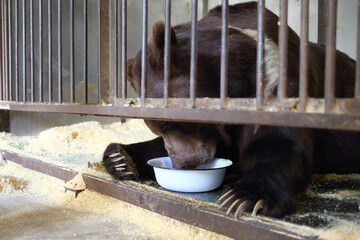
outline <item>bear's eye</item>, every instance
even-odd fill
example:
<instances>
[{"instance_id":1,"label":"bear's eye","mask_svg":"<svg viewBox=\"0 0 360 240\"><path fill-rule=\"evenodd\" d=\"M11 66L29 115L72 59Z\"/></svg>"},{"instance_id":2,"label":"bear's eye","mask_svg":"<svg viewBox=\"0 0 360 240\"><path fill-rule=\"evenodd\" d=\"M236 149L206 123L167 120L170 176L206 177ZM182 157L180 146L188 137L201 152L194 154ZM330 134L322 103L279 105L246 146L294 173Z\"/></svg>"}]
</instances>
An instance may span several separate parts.
<instances>
[{"instance_id":1,"label":"bear's eye","mask_svg":"<svg viewBox=\"0 0 360 240\"><path fill-rule=\"evenodd\" d=\"M161 132L164 133L168 131L169 131L170 127L170 126L171 125L165 124L161 126Z\"/></svg>"}]
</instances>

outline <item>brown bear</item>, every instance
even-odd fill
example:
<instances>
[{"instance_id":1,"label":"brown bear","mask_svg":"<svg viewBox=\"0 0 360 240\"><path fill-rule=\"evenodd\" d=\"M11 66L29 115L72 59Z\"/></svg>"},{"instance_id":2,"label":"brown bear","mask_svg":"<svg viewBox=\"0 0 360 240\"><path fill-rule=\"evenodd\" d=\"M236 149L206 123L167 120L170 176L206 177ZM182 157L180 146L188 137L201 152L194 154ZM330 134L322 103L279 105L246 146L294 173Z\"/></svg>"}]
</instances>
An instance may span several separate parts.
<instances>
[{"instance_id":1,"label":"brown bear","mask_svg":"<svg viewBox=\"0 0 360 240\"><path fill-rule=\"evenodd\" d=\"M220 206L236 216L243 212L252 210L266 216L281 217L296 210L296 197L308 184L311 174L315 172L360 172L360 133L352 132L252 125L231 125L158 121L146 120L147 126L160 137L151 141L128 145L110 144L105 151L103 159L107 171L116 179L140 179L153 178L153 170L145 163L148 159L170 155L174 168L190 169L209 161L214 157L230 158L235 164L238 179L222 197ZM256 47L257 3L253 2L229 6L229 43L228 96L234 98L255 98L256 80ZM219 98L220 89L221 7L216 7L209 12L207 16L198 22L198 42L197 97ZM191 23L176 26L171 29L171 73L169 81L169 97L189 98ZM148 44L147 59L147 73L148 77L146 97L162 98L163 92L164 22L158 22L153 27L152 36ZM265 97L276 96L278 75L278 17L267 9L266 16L265 72ZM325 51L324 46L309 43L309 97L324 97L324 65ZM336 98L354 97L355 62L346 55L338 51L336 55L337 65L336 86ZM294 31L289 28L288 79L287 89L288 97L297 97L299 90L299 38ZM135 58L128 60L128 78L135 90L140 96L141 68L141 51Z\"/></svg>"}]
</instances>

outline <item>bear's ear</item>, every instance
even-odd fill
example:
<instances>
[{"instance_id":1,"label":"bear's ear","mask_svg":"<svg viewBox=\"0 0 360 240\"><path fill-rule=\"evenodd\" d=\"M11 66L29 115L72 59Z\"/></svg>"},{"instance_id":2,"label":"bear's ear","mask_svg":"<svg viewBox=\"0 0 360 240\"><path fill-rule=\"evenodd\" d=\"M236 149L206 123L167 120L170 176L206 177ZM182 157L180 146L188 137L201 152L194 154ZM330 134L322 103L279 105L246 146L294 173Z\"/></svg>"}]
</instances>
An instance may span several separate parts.
<instances>
[{"instance_id":1,"label":"bear's ear","mask_svg":"<svg viewBox=\"0 0 360 240\"><path fill-rule=\"evenodd\" d=\"M162 69L163 67L164 56L165 36L165 23L161 21L159 21L154 24L152 32L152 36L150 40L150 49L149 49L151 53L150 64L156 69ZM171 28L171 47L173 50L177 43L176 35L174 30L175 29ZM174 59L175 51L171 51L171 59Z\"/></svg>"},{"instance_id":2,"label":"bear's ear","mask_svg":"<svg viewBox=\"0 0 360 240\"><path fill-rule=\"evenodd\" d=\"M126 70L127 76L129 81L131 81L132 78L133 80L133 73L134 75L133 71L134 65L135 60L132 58L133 59L128 59L127 61Z\"/></svg>"},{"instance_id":3,"label":"bear's ear","mask_svg":"<svg viewBox=\"0 0 360 240\"><path fill-rule=\"evenodd\" d=\"M141 70L142 69L137 68L138 64L136 64L136 62L134 58L127 60L127 65L126 69L127 73L127 81L129 81L131 85L134 89L136 93L139 93L140 91L140 80L135 78L135 76L139 75Z\"/></svg>"}]
</instances>

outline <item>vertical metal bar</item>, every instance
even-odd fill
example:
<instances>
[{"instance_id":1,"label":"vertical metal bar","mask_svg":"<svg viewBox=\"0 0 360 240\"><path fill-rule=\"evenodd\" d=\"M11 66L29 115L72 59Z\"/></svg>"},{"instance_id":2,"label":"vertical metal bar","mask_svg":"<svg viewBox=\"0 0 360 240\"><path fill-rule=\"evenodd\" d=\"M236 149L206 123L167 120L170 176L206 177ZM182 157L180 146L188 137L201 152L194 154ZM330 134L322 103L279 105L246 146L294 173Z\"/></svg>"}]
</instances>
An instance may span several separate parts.
<instances>
[{"instance_id":1,"label":"vertical metal bar","mask_svg":"<svg viewBox=\"0 0 360 240\"><path fill-rule=\"evenodd\" d=\"M257 109L259 110L263 108L264 94L264 57L265 35L265 0L259 0L258 2L258 6L257 10L258 18L257 31L258 29L257 38L257 54L256 71L257 75L256 80L256 91L257 105Z\"/></svg>"},{"instance_id":2,"label":"vertical metal bar","mask_svg":"<svg viewBox=\"0 0 360 240\"><path fill-rule=\"evenodd\" d=\"M141 56L142 61L141 68L142 66L141 73L141 106L144 106L145 102L146 93L146 89L147 69L147 39L148 13L148 0L143 0L142 11L143 9L142 16L142 58Z\"/></svg>"},{"instance_id":3,"label":"vertical metal bar","mask_svg":"<svg viewBox=\"0 0 360 240\"><path fill-rule=\"evenodd\" d=\"M114 53L110 53L111 41L110 34L113 30L110 26L109 21L111 16L110 12L113 10L110 7L112 1L108 0L107 1L99 0L98 3L99 10L98 8L99 29L100 33L99 34L100 39L99 40L99 72L100 73L98 82L99 90L99 103L103 103L107 104L110 103L112 94L111 81L112 83L111 70L111 65L114 63L110 61L110 57Z\"/></svg>"},{"instance_id":4,"label":"vertical metal bar","mask_svg":"<svg viewBox=\"0 0 360 240\"><path fill-rule=\"evenodd\" d=\"M3 7L3 11L4 33L3 37L5 42L5 50L4 48L5 56L5 71L6 75L5 76L3 88L4 92L3 94L4 96L4 100L8 101L8 89L9 75L10 65L9 67L8 55L9 53L7 37L8 33L7 26L8 19L7 18L7 13L6 8L7 10L7 4L6 0L2 0L4 1Z\"/></svg>"},{"instance_id":5,"label":"vertical metal bar","mask_svg":"<svg viewBox=\"0 0 360 240\"><path fill-rule=\"evenodd\" d=\"M308 98L308 46L309 24L309 0L302 0L301 3L301 30L300 37L301 35L300 42L300 58L299 79L300 83L299 92L299 99L300 97L299 106L299 110L301 111L305 111L306 105Z\"/></svg>"},{"instance_id":6,"label":"vertical metal bar","mask_svg":"<svg viewBox=\"0 0 360 240\"><path fill-rule=\"evenodd\" d=\"M19 45L18 40L18 30L19 32L18 25L18 0L15 0L14 3L14 44L16 45L14 45L15 69L15 101L18 102L19 100L19 78L18 57L18 49Z\"/></svg>"},{"instance_id":7,"label":"vertical metal bar","mask_svg":"<svg viewBox=\"0 0 360 240\"><path fill-rule=\"evenodd\" d=\"M53 89L52 73L52 4L52 0L48 0L48 88L49 102L51 102L53 101L53 97L52 93Z\"/></svg>"},{"instance_id":8,"label":"vertical metal bar","mask_svg":"<svg viewBox=\"0 0 360 240\"><path fill-rule=\"evenodd\" d=\"M228 44L229 40L228 33L228 15L229 9L228 4L228 0L223 0L222 3L222 22L221 43L221 65L220 94L220 106L222 109L226 107L226 101L228 94Z\"/></svg>"},{"instance_id":9,"label":"vertical metal bar","mask_svg":"<svg viewBox=\"0 0 360 240\"><path fill-rule=\"evenodd\" d=\"M170 74L170 70L171 42L171 0L166 0L165 5L165 10L166 8L165 15L165 36L164 43L165 41L164 50L164 107L168 107L169 103L168 98L169 98L169 94L168 89L169 91L169 84L168 86Z\"/></svg>"},{"instance_id":10,"label":"vertical metal bar","mask_svg":"<svg viewBox=\"0 0 360 240\"><path fill-rule=\"evenodd\" d=\"M326 42L325 77L325 111L330 111L335 103L335 73L336 61L335 57L336 47L336 29L337 7L337 0L329 0L329 4L328 13L329 14L327 31L326 38Z\"/></svg>"},{"instance_id":11,"label":"vertical metal bar","mask_svg":"<svg viewBox=\"0 0 360 240\"><path fill-rule=\"evenodd\" d=\"M288 1L286 0L281 0L280 3L280 14L279 19L280 23L279 32L279 73L278 91L277 95L279 100L283 100L287 98L287 93L286 89L287 85L287 75L288 57L287 59L288 51L288 27L287 23L288 11Z\"/></svg>"},{"instance_id":12,"label":"vertical metal bar","mask_svg":"<svg viewBox=\"0 0 360 240\"><path fill-rule=\"evenodd\" d=\"M190 71L190 101L191 107L195 107L196 96L197 86L197 51L198 33L198 29L197 31L198 25L197 21L198 19L197 13L198 11L198 1L196 0L192 0L192 9L191 30L191 50Z\"/></svg>"},{"instance_id":13,"label":"vertical metal bar","mask_svg":"<svg viewBox=\"0 0 360 240\"><path fill-rule=\"evenodd\" d=\"M69 32L70 40L70 102L73 103L74 103L75 99L75 93L74 74L74 4L73 0L70 0L70 34Z\"/></svg>"},{"instance_id":14,"label":"vertical metal bar","mask_svg":"<svg viewBox=\"0 0 360 240\"><path fill-rule=\"evenodd\" d=\"M23 101L26 102L26 89L27 91L26 82L26 43L26 26L25 21L26 17L25 0L22 0L22 59L23 69L22 73L23 85Z\"/></svg>"},{"instance_id":15,"label":"vertical metal bar","mask_svg":"<svg viewBox=\"0 0 360 240\"><path fill-rule=\"evenodd\" d=\"M114 81L115 93L114 91L115 98L118 98L119 94L118 88L119 88L118 80L119 78L118 66L119 62L118 57L118 35L119 31L118 24L118 14L119 16L118 10L119 6L117 0L115 1L114 18L114 29L113 29L115 32L114 51L115 63L115 70L114 74L115 74L113 81Z\"/></svg>"},{"instance_id":16,"label":"vertical metal bar","mask_svg":"<svg viewBox=\"0 0 360 240\"><path fill-rule=\"evenodd\" d=\"M63 99L62 92L62 64L61 59L62 51L61 32L62 31L61 24L61 0L58 0L58 10L57 21L58 27L57 31L58 43L58 102L61 103L62 103Z\"/></svg>"},{"instance_id":17,"label":"vertical metal bar","mask_svg":"<svg viewBox=\"0 0 360 240\"><path fill-rule=\"evenodd\" d=\"M42 53L43 55L42 36L42 20L43 22L42 15L42 0L39 0L39 4L38 9L39 13L38 18L39 34L38 32L39 56L38 60L39 68L39 73L38 71L39 77L39 102L43 102L43 78L42 74L43 74L42 68L43 62Z\"/></svg>"},{"instance_id":18,"label":"vertical metal bar","mask_svg":"<svg viewBox=\"0 0 360 240\"><path fill-rule=\"evenodd\" d=\"M326 32L328 21L328 0L318 0L318 43L321 44L326 44Z\"/></svg>"},{"instance_id":19,"label":"vertical metal bar","mask_svg":"<svg viewBox=\"0 0 360 240\"><path fill-rule=\"evenodd\" d=\"M0 100L4 100L4 96L3 94L4 88L3 88L6 77L5 64L5 43L4 20L4 1L2 1L0 2L1 12L1 45L2 47L1 52L2 62L1 60L2 68L2 76L0 86L1 87L0 92Z\"/></svg>"},{"instance_id":20,"label":"vertical metal bar","mask_svg":"<svg viewBox=\"0 0 360 240\"><path fill-rule=\"evenodd\" d=\"M84 90L84 99L86 105L88 102L88 88L87 69L87 47L88 43L87 24L87 0L84 0L83 16L84 20L84 47L83 68L84 66L83 72Z\"/></svg>"},{"instance_id":21,"label":"vertical metal bar","mask_svg":"<svg viewBox=\"0 0 360 240\"><path fill-rule=\"evenodd\" d=\"M100 104L101 94L101 88L100 84L101 80L101 42L100 38L101 32L100 26L101 22L100 15L100 1L102 0L98 0L97 3L97 52L98 70L98 76L97 80L98 90L97 94L98 100L98 104Z\"/></svg>"},{"instance_id":22,"label":"vertical metal bar","mask_svg":"<svg viewBox=\"0 0 360 240\"><path fill-rule=\"evenodd\" d=\"M356 76L355 93L355 98L360 98L360 0L358 2L358 12L357 29L357 53L356 70Z\"/></svg>"},{"instance_id":23,"label":"vertical metal bar","mask_svg":"<svg viewBox=\"0 0 360 240\"><path fill-rule=\"evenodd\" d=\"M31 92L31 102L34 102L35 100L35 91L34 84L35 86L34 71L34 30L34 17L33 4L33 0L31 0L29 1L30 7L30 30L30 74Z\"/></svg>"},{"instance_id":24,"label":"vertical metal bar","mask_svg":"<svg viewBox=\"0 0 360 240\"><path fill-rule=\"evenodd\" d=\"M11 0L8 0L8 39L9 59L8 57L9 64L9 68L8 85L8 101L12 101L12 29L12 25L11 4Z\"/></svg>"},{"instance_id":25,"label":"vertical metal bar","mask_svg":"<svg viewBox=\"0 0 360 240\"><path fill-rule=\"evenodd\" d=\"M121 54L122 54L121 59L121 68L122 74L121 72L122 92L122 99L123 103L124 103L127 97L127 47L127 0L122 0L122 11L121 30L121 47L122 45Z\"/></svg>"},{"instance_id":26,"label":"vertical metal bar","mask_svg":"<svg viewBox=\"0 0 360 240\"><path fill-rule=\"evenodd\" d=\"M5 58L4 59L4 63L5 67L4 69L5 73L5 77L3 81L3 97L6 102L8 99L7 91L8 87L7 86L9 74L8 54L8 50L7 33L8 35L7 28L7 21L6 10L7 6L6 4L6 0L3 0L3 10L2 8L3 16L3 28L4 28L3 32L4 32L3 36L4 44L4 50L3 48Z\"/></svg>"},{"instance_id":27,"label":"vertical metal bar","mask_svg":"<svg viewBox=\"0 0 360 240\"><path fill-rule=\"evenodd\" d=\"M118 2L115 0L109 0L109 7L108 5L109 11L108 13L109 17L109 23L107 24L109 33L109 38L108 42L109 48L108 52L109 58L108 67L109 79L108 83L109 87L106 96L108 101L112 103L117 98L118 94Z\"/></svg>"},{"instance_id":28,"label":"vertical metal bar","mask_svg":"<svg viewBox=\"0 0 360 240\"><path fill-rule=\"evenodd\" d=\"M3 49L4 49L3 44L3 19L3 14L2 9L3 9L2 5L3 3L4 2L0 1L0 7L1 23L0 28L1 26L1 46L0 50L1 55L0 57L1 61L0 66L1 64L0 69L0 101L4 100L2 98L2 84L4 77L3 64L4 66Z\"/></svg>"}]
</instances>

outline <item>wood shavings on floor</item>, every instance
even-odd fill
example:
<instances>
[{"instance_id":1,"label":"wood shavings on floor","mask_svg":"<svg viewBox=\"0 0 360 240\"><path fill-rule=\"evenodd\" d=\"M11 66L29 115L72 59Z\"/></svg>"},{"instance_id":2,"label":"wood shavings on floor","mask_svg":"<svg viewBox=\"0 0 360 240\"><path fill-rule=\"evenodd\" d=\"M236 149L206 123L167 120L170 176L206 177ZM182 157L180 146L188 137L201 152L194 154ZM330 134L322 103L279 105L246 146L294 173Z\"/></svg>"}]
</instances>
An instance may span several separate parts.
<instances>
[{"instance_id":1,"label":"wood shavings on floor","mask_svg":"<svg viewBox=\"0 0 360 240\"><path fill-rule=\"evenodd\" d=\"M67 126L55 127L41 132L38 136L20 137L7 133L0 133L0 148L7 149L16 152L25 153L29 156L52 163L63 166L74 167L85 165L89 162L96 162L101 161L103 152L108 144L113 143L117 143L128 144L150 140L156 137L147 127L143 120L132 119L124 123L119 122L107 125L102 125L98 122L94 121L75 124Z\"/></svg>"},{"instance_id":2,"label":"wood shavings on floor","mask_svg":"<svg viewBox=\"0 0 360 240\"><path fill-rule=\"evenodd\" d=\"M75 198L74 194L70 192L64 192L64 181L33 171L24 168L11 162L7 162L4 166L0 168L0 175L5 174L16 176L29 184L19 191L10 193L3 195L0 194L0 200L6 195L11 194L18 197L27 196L46 205L44 208L58 209L50 215L61 215L63 211L72 211L95 214L100 218L104 218L110 221L122 220L121 227L130 226L132 227L123 231L132 231L130 239L201 239L220 239L230 239L221 235L198 228L132 205L87 189ZM1 215L0 220L0 224L10 224L11 219L19 219L18 216L27 216L30 210L24 207L17 211L11 211L11 213ZM10 234L6 229L1 229L0 234ZM110 229L109 234L117 231L117 229ZM83 239L88 239L92 236L83 236ZM101 231L102 226L100 224L97 231ZM35 209L40 212L45 209ZM57 239L56 235L51 237ZM112 227L116 228L117 224ZM46 214L42 217L46 218ZM16 223L21 225L21 222Z\"/></svg>"},{"instance_id":3,"label":"wood shavings on floor","mask_svg":"<svg viewBox=\"0 0 360 240\"><path fill-rule=\"evenodd\" d=\"M146 126L142 120L131 120L125 123L116 123L109 125L102 125L97 122L86 122L67 126L52 128L41 132L38 136L28 137L19 137L6 133L0 133L0 148L5 149L61 166L69 167L79 172L111 180L110 175L105 172L100 163L104 150L108 144L114 142L126 144L149 140L157 137ZM13 166L9 168L0 164L0 185L6 186L6 190L0 190L9 194L21 196L23 194L37 199L42 196L51 203L78 211L86 212L88 211L94 214L104 214L103 218L124 219L132 226L140 225L142 230L136 233L134 238L147 239L141 231L148 232L152 229L161 233L161 236L148 234L156 239L227 239L222 236L187 225L182 226L180 222L159 215L86 189L76 198L72 192L64 192L64 182L59 180L49 181L50 176L38 175L23 177L18 173L29 171L19 167ZM341 239L360 240L360 174L344 175L328 174L326 175L315 175L313 183L309 188L307 192L300 196L299 211L295 214L287 216L282 220L302 226L307 229L312 226L315 233L323 239L336 240ZM88 162L91 162L91 167L88 167ZM23 187L15 187L19 184Z\"/></svg>"}]
</instances>

